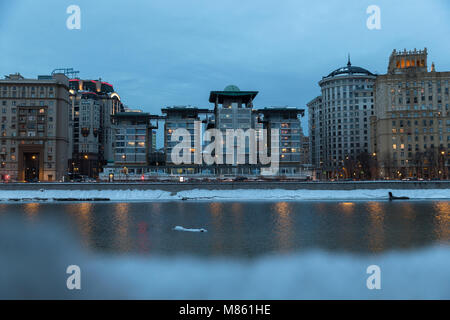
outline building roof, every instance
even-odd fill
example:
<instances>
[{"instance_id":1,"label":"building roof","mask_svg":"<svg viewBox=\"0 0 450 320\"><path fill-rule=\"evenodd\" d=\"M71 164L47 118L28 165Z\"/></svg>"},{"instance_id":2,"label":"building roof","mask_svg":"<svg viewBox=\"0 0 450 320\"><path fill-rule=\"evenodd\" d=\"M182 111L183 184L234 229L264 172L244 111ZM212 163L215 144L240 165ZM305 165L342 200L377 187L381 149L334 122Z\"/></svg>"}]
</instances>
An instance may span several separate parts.
<instances>
[{"instance_id":1,"label":"building roof","mask_svg":"<svg viewBox=\"0 0 450 320\"><path fill-rule=\"evenodd\" d=\"M349 58L348 62L346 67L342 67L335 70L325 77L324 78L334 77L340 75L359 75L357 74L363 75L374 76L376 75L367 70L363 68L356 66L352 66L352 65Z\"/></svg>"},{"instance_id":2,"label":"building roof","mask_svg":"<svg viewBox=\"0 0 450 320\"><path fill-rule=\"evenodd\" d=\"M162 108L161 111L162 113L166 113L166 114L171 112L186 113L192 113L196 114L203 113L210 113L214 111L205 108L201 108L185 106L174 106L170 107Z\"/></svg>"},{"instance_id":3,"label":"building roof","mask_svg":"<svg viewBox=\"0 0 450 320\"><path fill-rule=\"evenodd\" d=\"M262 114L285 113L293 113L300 114L303 116L304 116L305 110L303 109L292 107L272 107L268 108L266 107L267 108L255 110L257 111L255 112L264 113Z\"/></svg>"},{"instance_id":4,"label":"building roof","mask_svg":"<svg viewBox=\"0 0 450 320\"><path fill-rule=\"evenodd\" d=\"M228 98L232 97L237 98L243 98L245 103L254 99L258 93L258 91L241 91L237 86L233 85L229 85L222 91L211 91L210 93L209 102L211 103L215 103L217 98L219 104L223 103L224 98Z\"/></svg>"},{"instance_id":5,"label":"building roof","mask_svg":"<svg viewBox=\"0 0 450 320\"><path fill-rule=\"evenodd\" d=\"M115 117L149 117L150 115L149 113L139 112L119 112L113 115Z\"/></svg>"}]
</instances>

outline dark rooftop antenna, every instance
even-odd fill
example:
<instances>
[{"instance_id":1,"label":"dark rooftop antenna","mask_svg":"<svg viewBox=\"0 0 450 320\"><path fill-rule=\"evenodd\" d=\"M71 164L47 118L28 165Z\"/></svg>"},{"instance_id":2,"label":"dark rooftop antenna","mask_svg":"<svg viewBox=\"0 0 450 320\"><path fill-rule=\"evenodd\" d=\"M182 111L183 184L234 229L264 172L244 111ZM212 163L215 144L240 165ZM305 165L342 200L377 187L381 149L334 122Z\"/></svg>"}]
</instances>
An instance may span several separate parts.
<instances>
[{"instance_id":1,"label":"dark rooftop antenna","mask_svg":"<svg viewBox=\"0 0 450 320\"><path fill-rule=\"evenodd\" d=\"M348 62L347 66L350 67L351 65L350 57L350 53L348 53Z\"/></svg>"},{"instance_id":2,"label":"dark rooftop antenna","mask_svg":"<svg viewBox=\"0 0 450 320\"><path fill-rule=\"evenodd\" d=\"M76 71L72 68L57 68L52 71L52 75L54 75L56 73L62 73L66 75L69 79L72 79L79 78L78 75L81 72L77 71Z\"/></svg>"}]
</instances>

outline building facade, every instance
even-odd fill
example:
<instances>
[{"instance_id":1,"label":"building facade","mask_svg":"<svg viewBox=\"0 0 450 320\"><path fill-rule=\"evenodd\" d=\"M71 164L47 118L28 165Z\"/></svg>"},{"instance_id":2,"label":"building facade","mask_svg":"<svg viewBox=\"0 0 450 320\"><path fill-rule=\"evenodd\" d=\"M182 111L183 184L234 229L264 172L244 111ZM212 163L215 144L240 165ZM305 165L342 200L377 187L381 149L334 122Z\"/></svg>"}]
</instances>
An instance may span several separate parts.
<instances>
[{"instance_id":1,"label":"building facade","mask_svg":"<svg viewBox=\"0 0 450 320\"><path fill-rule=\"evenodd\" d=\"M311 101L307 104L308 112L309 138L309 153L310 159L309 161L314 168L318 168L322 166L321 159L323 159L323 130L322 126L324 122L319 120L323 117L322 104L322 96L318 96Z\"/></svg>"},{"instance_id":2,"label":"building facade","mask_svg":"<svg viewBox=\"0 0 450 320\"><path fill-rule=\"evenodd\" d=\"M67 159L69 143L68 116L69 112L69 80L64 74L55 74L51 76L40 76L36 79L26 79L19 74L13 74L0 81L1 121L0 172L3 180L24 181L61 181L67 172Z\"/></svg>"},{"instance_id":3,"label":"building facade","mask_svg":"<svg viewBox=\"0 0 450 320\"><path fill-rule=\"evenodd\" d=\"M450 149L450 131L449 90L450 72L437 72L433 63L428 71L428 53L426 47L424 50L400 51L394 50L390 56L387 74L378 76L375 87L375 97L376 113L371 120L373 133L372 146L378 165L378 174L383 178L397 179L406 178L448 178L448 153Z\"/></svg>"},{"instance_id":4,"label":"building facade","mask_svg":"<svg viewBox=\"0 0 450 320\"><path fill-rule=\"evenodd\" d=\"M211 111L207 109L202 109L194 107L182 106L174 106L161 109L165 116L164 133L164 144L165 162L167 166L172 166L176 164L177 168L169 169L170 173L184 173L186 172L191 173L198 172L198 165L199 159L202 160L202 144L203 124L204 120L202 120L200 116L210 113ZM173 135L177 129L184 129L188 136L186 138L190 140L189 156L189 160L180 165L172 157L173 148L182 141L185 137L178 137L176 140Z\"/></svg>"},{"instance_id":5,"label":"building facade","mask_svg":"<svg viewBox=\"0 0 450 320\"><path fill-rule=\"evenodd\" d=\"M304 117L304 110L295 108L283 107L273 107L269 108L259 109L258 112L263 116L262 120L264 124L264 129L267 129L268 135L273 128L279 131L279 139L278 143L279 147L279 175L291 175L300 173L305 163L305 152L303 149L303 133L299 116ZM270 146L273 142L270 137Z\"/></svg>"},{"instance_id":6,"label":"building facade","mask_svg":"<svg viewBox=\"0 0 450 320\"><path fill-rule=\"evenodd\" d=\"M152 131L155 127L151 123L152 115L142 112L120 112L111 116L112 122L112 129L114 133L114 143L113 148L114 160L114 164L109 164L104 168L111 172L125 176L132 175L139 175L144 173L145 169L148 165L152 147Z\"/></svg>"},{"instance_id":7,"label":"building facade","mask_svg":"<svg viewBox=\"0 0 450 320\"><path fill-rule=\"evenodd\" d=\"M240 129L245 132L249 129L257 130L262 129L262 124L258 122L258 115L253 108L253 102L259 91L241 91L236 85L229 85L222 91L210 91L209 102L214 104L215 128L219 130L222 134L224 142L226 141L226 134L227 130L232 130L235 132ZM218 160L217 173L226 174L251 174L258 171L256 164L250 164L250 156L249 143L244 148L244 154L240 154L239 145L236 138L233 149L225 143L221 146L216 144L216 149L222 148L222 161ZM243 163L239 163L240 159L244 159Z\"/></svg>"},{"instance_id":8,"label":"building facade","mask_svg":"<svg viewBox=\"0 0 450 320\"><path fill-rule=\"evenodd\" d=\"M369 71L360 67L352 66L349 58L347 66L338 69L323 78L319 83L322 93L321 98L316 98L308 104L310 115L310 130L312 155L315 165L319 167L320 178L338 179L366 178L370 175L367 160L370 150L370 118L374 113L374 105L373 88L376 76Z\"/></svg>"},{"instance_id":9,"label":"building facade","mask_svg":"<svg viewBox=\"0 0 450 320\"><path fill-rule=\"evenodd\" d=\"M114 140L114 136L112 128L111 116L124 110L120 97L114 90L113 86L109 83L98 80L90 80L70 79L70 95L71 111L69 125L71 130L70 141L71 151L69 157L69 163L70 171L76 173L92 177L97 177L103 166L114 161L113 148Z\"/></svg>"}]
</instances>

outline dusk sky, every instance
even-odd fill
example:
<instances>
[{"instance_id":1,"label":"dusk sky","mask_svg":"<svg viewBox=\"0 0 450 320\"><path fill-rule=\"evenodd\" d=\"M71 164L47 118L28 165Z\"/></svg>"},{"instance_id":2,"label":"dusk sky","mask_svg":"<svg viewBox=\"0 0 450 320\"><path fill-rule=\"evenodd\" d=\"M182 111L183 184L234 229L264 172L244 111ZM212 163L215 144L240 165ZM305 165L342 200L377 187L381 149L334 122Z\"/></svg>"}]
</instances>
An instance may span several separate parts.
<instances>
[{"instance_id":1,"label":"dusk sky","mask_svg":"<svg viewBox=\"0 0 450 320\"><path fill-rule=\"evenodd\" d=\"M48 74L55 68L70 67L80 71L80 78L102 79L113 84L127 106L158 114L162 106L181 105L208 107L209 90L221 90L229 84L235 84L242 90L258 90L259 94L254 103L255 107L285 106L302 107L320 93L318 81L333 70L346 65L349 52L353 64L377 73L386 73L389 56L393 49L422 49L427 46L429 53L429 67L434 60L438 71L450 71L450 0L417 1L366 0L304 1L296 0L266 1L167 0L163 1L50 0L46 1L0 0L0 69L3 75L19 72L26 77ZM366 8L373 3L381 8L381 30L368 30ZM81 7L81 30L68 30L66 8L73 4ZM307 123L305 118L303 122L305 133Z\"/></svg>"}]
</instances>

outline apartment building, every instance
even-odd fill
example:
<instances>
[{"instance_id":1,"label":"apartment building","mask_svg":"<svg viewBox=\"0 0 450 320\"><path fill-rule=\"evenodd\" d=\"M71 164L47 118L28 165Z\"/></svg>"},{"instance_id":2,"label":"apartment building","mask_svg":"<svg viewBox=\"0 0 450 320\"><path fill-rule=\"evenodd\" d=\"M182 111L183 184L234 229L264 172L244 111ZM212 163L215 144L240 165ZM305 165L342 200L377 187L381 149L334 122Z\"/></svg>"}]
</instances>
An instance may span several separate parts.
<instances>
[{"instance_id":1,"label":"apartment building","mask_svg":"<svg viewBox=\"0 0 450 320\"><path fill-rule=\"evenodd\" d=\"M50 76L40 76L36 79L27 79L18 73L7 76L0 81L1 126L0 149L0 173L3 180L22 181L55 181L62 180L67 171L67 165L69 142L68 120L69 116L69 79L63 74L54 74Z\"/></svg>"},{"instance_id":2,"label":"apartment building","mask_svg":"<svg viewBox=\"0 0 450 320\"><path fill-rule=\"evenodd\" d=\"M126 167L135 166L139 167L148 165L148 160L152 144L152 129L154 128L151 123L151 115L143 112L120 112L112 116L114 135L114 165Z\"/></svg>"},{"instance_id":3,"label":"apartment building","mask_svg":"<svg viewBox=\"0 0 450 320\"><path fill-rule=\"evenodd\" d=\"M299 116L304 117L304 109L284 107L271 107L269 108L259 109L258 112L263 116L262 121L269 134L272 129L278 130L279 134L279 139L278 143L279 147L279 170L281 175L289 175L296 174L302 171L302 165L304 164L303 137L303 133ZM274 142L269 138L270 144Z\"/></svg>"},{"instance_id":4,"label":"apartment building","mask_svg":"<svg viewBox=\"0 0 450 320\"><path fill-rule=\"evenodd\" d=\"M258 116L253 107L253 102L259 91L241 91L236 85L229 85L222 91L210 91L209 102L214 104L215 128L221 131L225 142L227 130L236 130L240 129L244 131L251 129L257 130L262 128L262 124L258 123ZM223 158L217 170L222 174L248 174L255 173L258 166L250 164L249 145L245 145L245 154L241 155L236 141L232 149L224 143L222 152ZM245 158L244 163L239 163L239 158ZM234 161L227 161L227 158L232 159ZM226 162L233 162L231 164Z\"/></svg>"},{"instance_id":5,"label":"apartment building","mask_svg":"<svg viewBox=\"0 0 450 320\"><path fill-rule=\"evenodd\" d=\"M111 116L124 111L124 107L119 96L114 90L113 86L109 83L98 80L92 80L70 79L70 96L71 110L69 124L71 132L70 139L70 158L69 163L70 171L76 173L92 177L97 177L103 166L114 161L113 147L115 134L113 134Z\"/></svg>"},{"instance_id":6,"label":"apartment building","mask_svg":"<svg viewBox=\"0 0 450 320\"><path fill-rule=\"evenodd\" d=\"M422 50L411 50L393 51L389 58L387 74L378 76L375 85L375 107L376 113L372 119L372 143L373 155L377 161L379 175L384 178L448 178L449 169L448 158L450 147L450 129L449 90L450 72L437 72L434 62L428 70L428 53L426 48Z\"/></svg>"},{"instance_id":7,"label":"apartment building","mask_svg":"<svg viewBox=\"0 0 450 320\"><path fill-rule=\"evenodd\" d=\"M373 88L376 76L366 69L352 65L349 59L346 67L342 67L323 77L319 84L323 93L307 104L309 109L310 119L310 130L312 157L316 166L320 168L320 178L353 178L368 173L358 169L363 161L370 152L370 118L374 113L374 105Z\"/></svg>"},{"instance_id":8,"label":"apartment building","mask_svg":"<svg viewBox=\"0 0 450 320\"><path fill-rule=\"evenodd\" d=\"M195 107L185 106L173 106L164 108L161 110L164 115L165 124L164 125L164 151L166 159L166 165L171 166L177 165L177 168L169 169L170 173L189 173L198 172L198 167L194 164L201 164L202 158L202 145L203 123L207 121L204 115L210 114L212 111ZM172 154L173 148L185 138L190 140L189 157L189 161L183 161L183 164L179 165L176 160L172 158ZM176 139L173 135L177 129L181 129L186 132L187 137L181 136Z\"/></svg>"}]
</instances>

